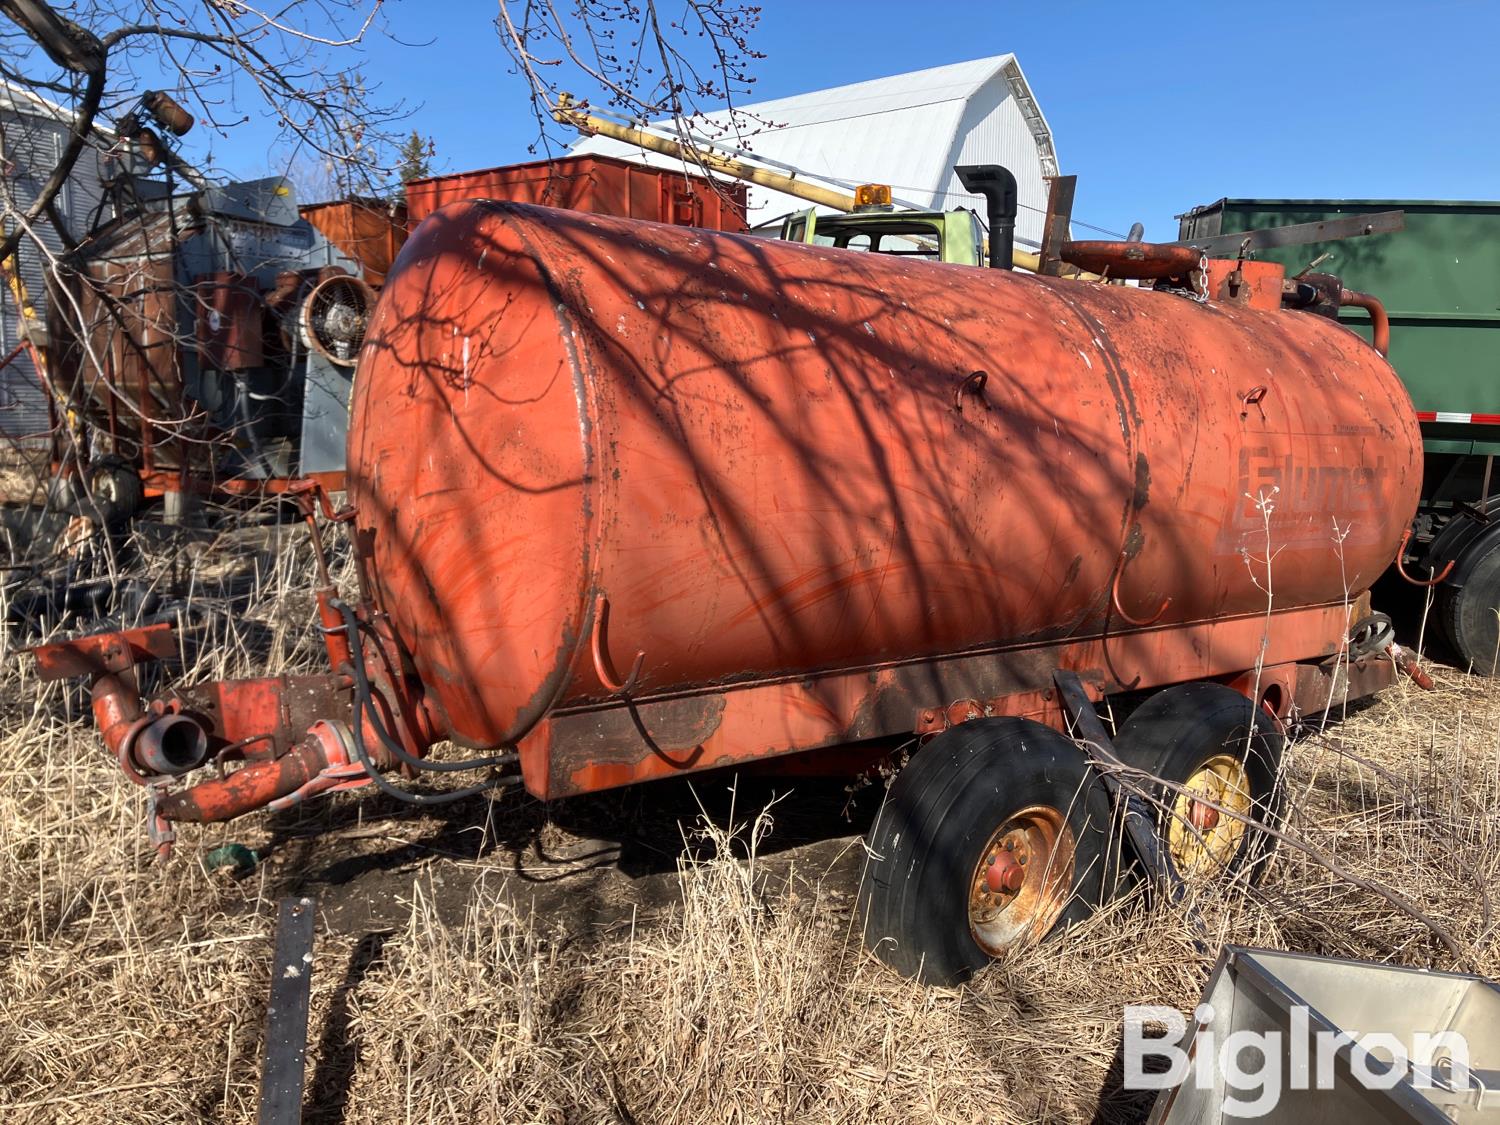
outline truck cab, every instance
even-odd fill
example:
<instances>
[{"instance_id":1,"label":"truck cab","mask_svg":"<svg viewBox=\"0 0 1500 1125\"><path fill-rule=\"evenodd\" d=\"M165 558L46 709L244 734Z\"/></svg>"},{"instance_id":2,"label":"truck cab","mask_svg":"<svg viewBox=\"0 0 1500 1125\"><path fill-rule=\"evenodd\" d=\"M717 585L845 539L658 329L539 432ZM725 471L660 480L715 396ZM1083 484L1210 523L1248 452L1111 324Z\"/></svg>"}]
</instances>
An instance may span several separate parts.
<instances>
[{"instance_id":1,"label":"truck cab","mask_svg":"<svg viewBox=\"0 0 1500 1125\"><path fill-rule=\"evenodd\" d=\"M828 246L855 251L904 256L975 266L983 265L984 230L977 216L970 210L932 211L897 209L891 204L889 189L879 185L863 185L855 195L861 202L849 213L818 214L814 207L781 220L779 239Z\"/></svg>"}]
</instances>

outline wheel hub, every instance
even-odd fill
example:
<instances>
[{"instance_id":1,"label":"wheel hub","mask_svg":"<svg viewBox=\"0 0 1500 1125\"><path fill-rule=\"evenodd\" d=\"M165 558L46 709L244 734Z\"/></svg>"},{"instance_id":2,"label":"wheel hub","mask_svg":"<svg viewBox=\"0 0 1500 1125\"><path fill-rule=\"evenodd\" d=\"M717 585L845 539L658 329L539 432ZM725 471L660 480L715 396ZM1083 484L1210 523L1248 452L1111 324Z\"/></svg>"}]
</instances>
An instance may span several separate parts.
<instances>
[{"instance_id":1,"label":"wheel hub","mask_svg":"<svg viewBox=\"0 0 1500 1125\"><path fill-rule=\"evenodd\" d=\"M1249 778L1244 763L1235 755L1224 753L1207 758L1188 776L1180 793L1174 799L1167 831L1168 850L1182 878L1203 880L1216 877L1232 864L1249 829L1244 819L1251 815L1253 803Z\"/></svg>"},{"instance_id":2,"label":"wheel hub","mask_svg":"<svg viewBox=\"0 0 1500 1125\"><path fill-rule=\"evenodd\" d=\"M990 858L986 874L987 886L991 892L1013 895L1020 890L1024 882L1024 869L1016 860L1010 850L1003 850Z\"/></svg>"},{"instance_id":3,"label":"wheel hub","mask_svg":"<svg viewBox=\"0 0 1500 1125\"><path fill-rule=\"evenodd\" d=\"M1200 832L1211 831L1219 822L1219 810L1201 801L1196 800L1192 802L1190 813L1190 823Z\"/></svg>"},{"instance_id":4,"label":"wheel hub","mask_svg":"<svg viewBox=\"0 0 1500 1125\"><path fill-rule=\"evenodd\" d=\"M1039 805L1020 810L1001 824L982 850L970 881L968 906L970 930L977 943L993 957L1021 943L1040 939L1050 930L1072 893L1075 842L1061 809Z\"/></svg>"}]
</instances>

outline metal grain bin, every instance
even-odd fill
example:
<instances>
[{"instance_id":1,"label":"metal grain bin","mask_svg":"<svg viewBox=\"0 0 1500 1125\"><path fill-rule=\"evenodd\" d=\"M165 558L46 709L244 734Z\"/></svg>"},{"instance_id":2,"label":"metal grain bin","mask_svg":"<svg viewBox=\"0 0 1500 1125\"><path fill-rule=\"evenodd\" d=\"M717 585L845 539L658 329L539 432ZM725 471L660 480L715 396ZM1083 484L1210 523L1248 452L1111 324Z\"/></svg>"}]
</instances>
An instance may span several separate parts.
<instances>
[{"instance_id":1,"label":"metal grain bin","mask_svg":"<svg viewBox=\"0 0 1500 1125\"><path fill-rule=\"evenodd\" d=\"M66 110L18 85L0 79L0 132L4 139L4 181L16 207L24 209L33 202L44 181L56 165L70 135L71 119ZM13 352L23 341L19 312L8 286L0 283L0 357L11 356L0 368L0 438L32 447L45 446L53 429L48 394L28 350ZM82 238L99 219L109 217L103 189L102 146L86 145L63 191L56 197L54 210L73 238ZM49 218L40 218L32 226L36 237L23 240L16 254L20 280L39 316L45 320L49 304L47 257L63 255L66 242Z\"/></svg>"}]
</instances>

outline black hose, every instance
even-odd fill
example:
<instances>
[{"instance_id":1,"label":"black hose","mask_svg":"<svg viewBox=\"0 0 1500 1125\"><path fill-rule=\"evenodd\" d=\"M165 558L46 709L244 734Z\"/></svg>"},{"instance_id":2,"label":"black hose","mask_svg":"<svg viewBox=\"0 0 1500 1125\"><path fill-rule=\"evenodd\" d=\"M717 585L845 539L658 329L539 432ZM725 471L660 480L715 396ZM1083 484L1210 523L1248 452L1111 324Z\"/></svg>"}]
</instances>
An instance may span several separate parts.
<instances>
[{"instance_id":1,"label":"black hose","mask_svg":"<svg viewBox=\"0 0 1500 1125\"><path fill-rule=\"evenodd\" d=\"M352 726L352 737L356 755L377 787L387 794L403 802L415 805L428 806L452 803L496 789L519 783L521 779L517 776L498 777L477 785L458 790L439 792L415 791L404 789L389 782L382 776L370 758L364 745L361 725L356 721Z\"/></svg>"},{"instance_id":2,"label":"black hose","mask_svg":"<svg viewBox=\"0 0 1500 1125\"><path fill-rule=\"evenodd\" d=\"M418 768L441 770L469 769L512 764L518 760L514 752L483 759L472 759L456 763L435 763L413 756L391 738L373 704L372 692L364 669L359 624L352 607L336 599L331 604L342 614L350 641L352 672L355 679L356 707L351 726L352 740L356 756L378 788L389 795L410 804L423 805L446 804L519 783L520 775L495 777L476 785L457 790L438 792L408 790L387 781L380 773L370 756L364 742L360 711L364 710L385 747L399 759Z\"/></svg>"},{"instance_id":3,"label":"black hose","mask_svg":"<svg viewBox=\"0 0 1500 1125\"><path fill-rule=\"evenodd\" d=\"M365 672L360 625L353 609L339 599L332 599L330 604L343 616L345 623L344 630L350 639L351 656L356 684L356 700L369 716L371 724L385 749L402 762L414 768L439 772L456 772L473 769L498 767L515 764L518 760L517 753L510 751L494 756L451 761L436 761L412 755L390 733L373 702L373 694Z\"/></svg>"}]
</instances>

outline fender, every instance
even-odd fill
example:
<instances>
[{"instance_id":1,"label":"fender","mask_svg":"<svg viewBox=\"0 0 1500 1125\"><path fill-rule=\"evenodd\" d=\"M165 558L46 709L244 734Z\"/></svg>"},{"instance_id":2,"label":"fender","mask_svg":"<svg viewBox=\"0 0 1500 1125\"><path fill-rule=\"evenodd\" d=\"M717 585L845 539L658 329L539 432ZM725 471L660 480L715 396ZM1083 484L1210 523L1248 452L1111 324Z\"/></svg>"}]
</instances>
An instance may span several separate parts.
<instances>
[{"instance_id":1,"label":"fender","mask_svg":"<svg viewBox=\"0 0 1500 1125\"><path fill-rule=\"evenodd\" d=\"M1479 504L1466 505L1454 515L1430 543L1421 562L1437 574L1452 561L1456 561L1453 570L1441 584L1448 587L1463 588L1478 558L1484 553L1483 548L1500 536L1500 495L1492 495Z\"/></svg>"}]
</instances>

